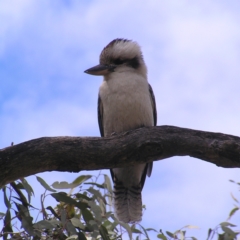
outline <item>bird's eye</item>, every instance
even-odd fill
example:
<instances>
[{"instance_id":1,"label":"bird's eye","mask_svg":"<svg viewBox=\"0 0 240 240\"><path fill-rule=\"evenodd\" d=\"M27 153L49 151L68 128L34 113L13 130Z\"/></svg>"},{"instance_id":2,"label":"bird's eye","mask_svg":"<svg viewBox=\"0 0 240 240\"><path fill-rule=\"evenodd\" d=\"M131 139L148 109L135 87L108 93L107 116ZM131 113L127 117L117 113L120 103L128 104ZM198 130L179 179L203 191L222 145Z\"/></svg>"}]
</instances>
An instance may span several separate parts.
<instances>
[{"instance_id":1,"label":"bird's eye","mask_svg":"<svg viewBox=\"0 0 240 240\"><path fill-rule=\"evenodd\" d=\"M119 65L124 63L125 62L124 59L118 58L116 59L114 59L113 62L114 64Z\"/></svg>"},{"instance_id":2,"label":"bird's eye","mask_svg":"<svg viewBox=\"0 0 240 240\"><path fill-rule=\"evenodd\" d=\"M133 58L128 61L128 65L135 69L137 69L139 67L140 63L138 58L136 57Z\"/></svg>"}]
</instances>

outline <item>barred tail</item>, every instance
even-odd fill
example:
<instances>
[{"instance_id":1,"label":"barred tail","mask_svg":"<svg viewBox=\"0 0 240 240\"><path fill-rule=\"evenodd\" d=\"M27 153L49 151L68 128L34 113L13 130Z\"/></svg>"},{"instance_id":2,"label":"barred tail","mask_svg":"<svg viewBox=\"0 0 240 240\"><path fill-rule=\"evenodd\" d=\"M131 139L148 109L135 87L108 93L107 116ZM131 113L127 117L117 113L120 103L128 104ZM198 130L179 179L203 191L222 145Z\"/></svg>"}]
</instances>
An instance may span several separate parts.
<instances>
[{"instance_id":1,"label":"barred tail","mask_svg":"<svg viewBox=\"0 0 240 240\"><path fill-rule=\"evenodd\" d=\"M122 182L115 182L114 185L114 206L116 215L119 220L124 222L127 223L133 223L141 221L142 217L142 204L141 191L142 189L140 185L138 186L132 186L127 188L123 186Z\"/></svg>"}]
</instances>

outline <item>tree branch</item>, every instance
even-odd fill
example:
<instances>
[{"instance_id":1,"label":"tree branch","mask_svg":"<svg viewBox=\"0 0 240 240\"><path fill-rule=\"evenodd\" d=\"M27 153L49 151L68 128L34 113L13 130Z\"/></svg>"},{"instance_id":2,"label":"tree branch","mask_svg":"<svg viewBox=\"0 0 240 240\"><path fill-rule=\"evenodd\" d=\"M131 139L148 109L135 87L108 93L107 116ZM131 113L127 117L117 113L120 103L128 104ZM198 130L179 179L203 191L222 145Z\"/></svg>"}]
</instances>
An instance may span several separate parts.
<instances>
[{"instance_id":1,"label":"tree branch","mask_svg":"<svg viewBox=\"0 0 240 240\"><path fill-rule=\"evenodd\" d=\"M0 150L0 187L8 183L17 179L38 173L48 171L59 171L78 172L82 170L93 170L128 166L133 164L159 160L175 156L191 156L205 161L210 162L222 167L229 168L240 168L240 138L235 136L219 133L207 132L171 126L158 126L156 127L147 127L106 138L94 137L43 137L25 142Z\"/></svg>"}]
</instances>

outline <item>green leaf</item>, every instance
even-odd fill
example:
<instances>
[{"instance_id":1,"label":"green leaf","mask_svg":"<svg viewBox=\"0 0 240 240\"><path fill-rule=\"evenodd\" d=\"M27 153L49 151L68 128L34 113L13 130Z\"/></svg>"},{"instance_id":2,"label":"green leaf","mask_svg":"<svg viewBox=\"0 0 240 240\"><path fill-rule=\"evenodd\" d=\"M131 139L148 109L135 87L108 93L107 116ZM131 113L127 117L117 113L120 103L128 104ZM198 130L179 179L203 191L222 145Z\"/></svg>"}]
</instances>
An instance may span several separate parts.
<instances>
[{"instance_id":1,"label":"green leaf","mask_svg":"<svg viewBox=\"0 0 240 240\"><path fill-rule=\"evenodd\" d=\"M75 198L82 200L80 199L84 199L88 201L92 200L93 199L84 194L78 193L77 193L73 195L77 197Z\"/></svg>"},{"instance_id":2,"label":"green leaf","mask_svg":"<svg viewBox=\"0 0 240 240\"><path fill-rule=\"evenodd\" d=\"M78 239L78 235L73 235L67 238L65 239L67 240L71 240Z\"/></svg>"},{"instance_id":3,"label":"green leaf","mask_svg":"<svg viewBox=\"0 0 240 240\"><path fill-rule=\"evenodd\" d=\"M227 227L223 226L222 225L222 230L232 236L235 236L239 233L236 233L231 229Z\"/></svg>"},{"instance_id":4,"label":"green leaf","mask_svg":"<svg viewBox=\"0 0 240 240\"><path fill-rule=\"evenodd\" d=\"M168 231L166 231L166 233L169 237L174 238L175 237L174 234Z\"/></svg>"},{"instance_id":5,"label":"green leaf","mask_svg":"<svg viewBox=\"0 0 240 240\"><path fill-rule=\"evenodd\" d=\"M10 209L11 208L11 204L9 200L8 199L6 192L6 188L5 185L2 189L4 194L4 202L7 208Z\"/></svg>"},{"instance_id":6,"label":"green leaf","mask_svg":"<svg viewBox=\"0 0 240 240\"><path fill-rule=\"evenodd\" d=\"M93 182L85 182L87 183L83 183L87 185L92 185L97 187L100 188L104 189L105 188L104 184L100 184Z\"/></svg>"},{"instance_id":7,"label":"green leaf","mask_svg":"<svg viewBox=\"0 0 240 240\"><path fill-rule=\"evenodd\" d=\"M132 239L132 232L130 226L128 224L118 221L119 224L127 230L129 237L129 239Z\"/></svg>"},{"instance_id":8,"label":"green leaf","mask_svg":"<svg viewBox=\"0 0 240 240\"><path fill-rule=\"evenodd\" d=\"M54 219L48 220L47 221L55 227L59 226L60 224L61 226L61 222L60 221L53 218Z\"/></svg>"},{"instance_id":9,"label":"green leaf","mask_svg":"<svg viewBox=\"0 0 240 240\"><path fill-rule=\"evenodd\" d=\"M106 226L101 225L99 229L100 234L103 239L104 240L110 240L108 232L106 228L104 227Z\"/></svg>"},{"instance_id":10,"label":"green leaf","mask_svg":"<svg viewBox=\"0 0 240 240\"><path fill-rule=\"evenodd\" d=\"M234 239L227 239L229 238L226 239L225 236L227 234L224 233L222 234L218 234L218 240L233 240Z\"/></svg>"},{"instance_id":11,"label":"green leaf","mask_svg":"<svg viewBox=\"0 0 240 240\"><path fill-rule=\"evenodd\" d=\"M3 233L12 232L13 232L12 226L11 223L11 216L10 209L8 209L5 216L4 221ZM5 239L3 240L8 239L8 234L4 234L4 238L2 239Z\"/></svg>"},{"instance_id":12,"label":"green leaf","mask_svg":"<svg viewBox=\"0 0 240 240\"><path fill-rule=\"evenodd\" d=\"M78 240L87 240L87 239L83 233L81 232L79 232L78 235Z\"/></svg>"},{"instance_id":13,"label":"green leaf","mask_svg":"<svg viewBox=\"0 0 240 240\"><path fill-rule=\"evenodd\" d=\"M100 191L97 190L92 188L91 186L89 189L87 189L88 192L92 194L93 194L93 196L95 199L100 198L106 205L106 201L105 198L101 195Z\"/></svg>"},{"instance_id":14,"label":"green leaf","mask_svg":"<svg viewBox=\"0 0 240 240\"><path fill-rule=\"evenodd\" d=\"M60 213L61 215L61 221L63 226L65 226L66 222L66 220L67 214L65 209L61 209Z\"/></svg>"},{"instance_id":15,"label":"green leaf","mask_svg":"<svg viewBox=\"0 0 240 240\"><path fill-rule=\"evenodd\" d=\"M54 220L42 220L38 222L33 225L34 228L37 229L52 229L56 227L61 224L61 222L56 220L52 221Z\"/></svg>"},{"instance_id":16,"label":"green leaf","mask_svg":"<svg viewBox=\"0 0 240 240\"><path fill-rule=\"evenodd\" d=\"M77 178L71 183L65 182L67 181L59 182L57 181L52 184L52 187L56 189L71 189L76 187L80 185L85 181L92 177L91 175L82 175Z\"/></svg>"},{"instance_id":17,"label":"green leaf","mask_svg":"<svg viewBox=\"0 0 240 240\"><path fill-rule=\"evenodd\" d=\"M28 217L24 215L21 215L22 219L22 226L30 236L33 236L34 235L34 231L32 222L33 218L32 217Z\"/></svg>"},{"instance_id":18,"label":"green leaf","mask_svg":"<svg viewBox=\"0 0 240 240\"><path fill-rule=\"evenodd\" d=\"M96 229L92 232L91 236L92 238L90 239L97 239L99 235L99 231L100 230Z\"/></svg>"},{"instance_id":19,"label":"green leaf","mask_svg":"<svg viewBox=\"0 0 240 240\"><path fill-rule=\"evenodd\" d=\"M144 231L145 235L147 238L148 239L150 239L148 234L146 230L143 226L139 224L139 225L142 229Z\"/></svg>"},{"instance_id":20,"label":"green leaf","mask_svg":"<svg viewBox=\"0 0 240 240\"><path fill-rule=\"evenodd\" d=\"M57 192L59 193L54 193L50 195L57 200L59 202L64 202L66 203L75 205L76 201L70 197L68 196L67 195L65 192Z\"/></svg>"},{"instance_id":21,"label":"green leaf","mask_svg":"<svg viewBox=\"0 0 240 240\"><path fill-rule=\"evenodd\" d=\"M228 222L223 222L219 224L221 225L220 226L228 227L227 226L235 227L237 226L233 224Z\"/></svg>"},{"instance_id":22,"label":"green leaf","mask_svg":"<svg viewBox=\"0 0 240 240\"><path fill-rule=\"evenodd\" d=\"M155 229L151 228L147 228L144 230L149 231L159 232Z\"/></svg>"},{"instance_id":23,"label":"green leaf","mask_svg":"<svg viewBox=\"0 0 240 240\"><path fill-rule=\"evenodd\" d=\"M66 228L68 232L72 235L77 235L77 232L75 228L71 222L69 220L66 225Z\"/></svg>"},{"instance_id":24,"label":"green leaf","mask_svg":"<svg viewBox=\"0 0 240 240\"><path fill-rule=\"evenodd\" d=\"M16 182L16 185L18 189L24 189L23 184L20 182Z\"/></svg>"},{"instance_id":25,"label":"green leaf","mask_svg":"<svg viewBox=\"0 0 240 240\"><path fill-rule=\"evenodd\" d=\"M78 177L71 183L74 184L80 185L81 184L92 177L92 175L82 175Z\"/></svg>"},{"instance_id":26,"label":"green leaf","mask_svg":"<svg viewBox=\"0 0 240 240\"><path fill-rule=\"evenodd\" d=\"M236 207L232 209L229 214L229 218L233 216L235 212L239 210L239 209L240 208Z\"/></svg>"},{"instance_id":27,"label":"green leaf","mask_svg":"<svg viewBox=\"0 0 240 240\"><path fill-rule=\"evenodd\" d=\"M209 227L208 234L207 240L208 240L213 230L210 228Z\"/></svg>"},{"instance_id":28,"label":"green leaf","mask_svg":"<svg viewBox=\"0 0 240 240\"><path fill-rule=\"evenodd\" d=\"M112 193L113 195L113 190L112 188L111 181L108 175L104 174L104 184L105 184L109 194L107 195L108 197L108 203L110 207L110 211L111 209L111 208L113 204L113 200L112 200L113 198Z\"/></svg>"},{"instance_id":29,"label":"green leaf","mask_svg":"<svg viewBox=\"0 0 240 240\"><path fill-rule=\"evenodd\" d=\"M167 240L167 237L163 234L162 233L157 235L158 238L163 240Z\"/></svg>"},{"instance_id":30,"label":"green leaf","mask_svg":"<svg viewBox=\"0 0 240 240\"><path fill-rule=\"evenodd\" d=\"M94 218L91 212L87 209L83 209L81 212L83 216L84 221L87 223L91 220L94 220Z\"/></svg>"},{"instance_id":31,"label":"green leaf","mask_svg":"<svg viewBox=\"0 0 240 240\"><path fill-rule=\"evenodd\" d=\"M102 222L102 213L101 208L97 205L96 204L94 201L89 201L89 203L88 203L91 209L94 214L97 221Z\"/></svg>"},{"instance_id":32,"label":"green leaf","mask_svg":"<svg viewBox=\"0 0 240 240\"><path fill-rule=\"evenodd\" d=\"M92 233L92 237L96 236L96 238L99 234L99 230L98 223L94 220L90 220L87 224L88 228L92 230L90 231L94 232Z\"/></svg>"},{"instance_id":33,"label":"green leaf","mask_svg":"<svg viewBox=\"0 0 240 240\"><path fill-rule=\"evenodd\" d=\"M119 230L115 229L118 224L116 221L112 222L108 220L106 220L105 220L103 224L106 228L107 228L108 232L115 231L113 230L117 231L115 233L116 235L118 231ZM106 219L108 219L112 214L113 216L112 212L111 215L109 213L106 217L105 215Z\"/></svg>"},{"instance_id":34,"label":"green leaf","mask_svg":"<svg viewBox=\"0 0 240 240\"><path fill-rule=\"evenodd\" d=\"M142 234L142 233L139 229L135 228L131 228L132 232L133 233Z\"/></svg>"},{"instance_id":35,"label":"green leaf","mask_svg":"<svg viewBox=\"0 0 240 240\"><path fill-rule=\"evenodd\" d=\"M51 206L46 207L46 209L50 211L51 211L51 212L54 216L55 218L59 218L59 217L55 211Z\"/></svg>"},{"instance_id":36,"label":"green leaf","mask_svg":"<svg viewBox=\"0 0 240 240\"><path fill-rule=\"evenodd\" d=\"M2 212L0 212L0 219L6 216L6 214Z\"/></svg>"},{"instance_id":37,"label":"green leaf","mask_svg":"<svg viewBox=\"0 0 240 240\"><path fill-rule=\"evenodd\" d=\"M85 228L85 227L81 222L79 219L74 217L75 218L70 219L73 225L74 226L80 228L82 230L86 229Z\"/></svg>"},{"instance_id":38,"label":"green leaf","mask_svg":"<svg viewBox=\"0 0 240 240\"><path fill-rule=\"evenodd\" d=\"M174 234L174 236L177 236L179 238L180 237L180 240L184 240L184 232L180 230L177 230ZM179 236L179 235L180 235L181 236Z\"/></svg>"},{"instance_id":39,"label":"green leaf","mask_svg":"<svg viewBox=\"0 0 240 240\"><path fill-rule=\"evenodd\" d=\"M23 216L30 217L30 214L28 208L23 205L15 203L16 206L18 210L22 217Z\"/></svg>"},{"instance_id":40,"label":"green leaf","mask_svg":"<svg viewBox=\"0 0 240 240\"><path fill-rule=\"evenodd\" d=\"M31 196L34 195L34 192L31 186L31 184L30 186L25 178L22 178L21 180L22 184L28 195L28 201L30 205L31 200Z\"/></svg>"},{"instance_id":41,"label":"green leaf","mask_svg":"<svg viewBox=\"0 0 240 240\"><path fill-rule=\"evenodd\" d=\"M96 199L98 200L100 209L101 209L102 215L106 215L106 206L107 202L106 204L103 200L100 199Z\"/></svg>"},{"instance_id":42,"label":"green leaf","mask_svg":"<svg viewBox=\"0 0 240 240\"><path fill-rule=\"evenodd\" d=\"M103 224L106 228L108 231L109 232L113 231L117 224L116 222L114 225L114 222L110 222L109 220L105 220L103 223Z\"/></svg>"},{"instance_id":43,"label":"green leaf","mask_svg":"<svg viewBox=\"0 0 240 240\"><path fill-rule=\"evenodd\" d=\"M60 193L52 193L51 196L55 198L57 201L62 202L63 202L74 205L75 206L82 210L86 209L86 207L88 207L87 203L78 202L71 198L72 197L67 196L67 194L63 192L58 192Z\"/></svg>"},{"instance_id":44,"label":"green leaf","mask_svg":"<svg viewBox=\"0 0 240 240\"><path fill-rule=\"evenodd\" d=\"M112 186L111 181L108 175L104 174L104 182L109 192L112 192Z\"/></svg>"},{"instance_id":45,"label":"green leaf","mask_svg":"<svg viewBox=\"0 0 240 240\"><path fill-rule=\"evenodd\" d=\"M18 198L19 197L14 197L13 195L13 197L19 200L23 205L23 206L28 207L30 205L27 200L25 196L22 192L21 190L15 182L11 182L13 183L10 183L13 188L18 196L20 197Z\"/></svg>"},{"instance_id":46,"label":"green leaf","mask_svg":"<svg viewBox=\"0 0 240 240\"><path fill-rule=\"evenodd\" d=\"M70 183L70 185L68 182L64 181L60 182L56 181L57 182L54 182L51 186L56 189L70 189L74 188L79 184L74 184Z\"/></svg>"},{"instance_id":47,"label":"green leaf","mask_svg":"<svg viewBox=\"0 0 240 240\"><path fill-rule=\"evenodd\" d=\"M240 202L235 198L233 194L231 192L231 196L234 201L238 203Z\"/></svg>"},{"instance_id":48,"label":"green leaf","mask_svg":"<svg viewBox=\"0 0 240 240\"><path fill-rule=\"evenodd\" d=\"M57 191L53 189L43 180L45 179L40 178L42 177L36 176L37 179L40 184L47 190L51 192L55 192Z\"/></svg>"}]
</instances>

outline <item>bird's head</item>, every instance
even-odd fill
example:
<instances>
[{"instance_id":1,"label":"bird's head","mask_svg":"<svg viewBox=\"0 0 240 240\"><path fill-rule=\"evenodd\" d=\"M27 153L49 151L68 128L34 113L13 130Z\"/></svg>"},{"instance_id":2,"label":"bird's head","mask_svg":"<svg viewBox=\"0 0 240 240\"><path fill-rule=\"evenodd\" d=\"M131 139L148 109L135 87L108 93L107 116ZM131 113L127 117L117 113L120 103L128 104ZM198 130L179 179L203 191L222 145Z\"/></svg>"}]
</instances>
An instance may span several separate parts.
<instances>
[{"instance_id":1,"label":"bird's head","mask_svg":"<svg viewBox=\"0 0 240 240\"><path fill-rule=\"evenodd\" d=\"M106 77L110 75L115 72L129 72L127 71L133 72L133 71L146 76L147 72L147 69L145 64L143 58L140 46L135 42L130 40L124 39L115 39L108 44L102 51L100 55L100 64L91 68L84 72L93 75L101 75Z\"/></svg>"}]
</instances>

